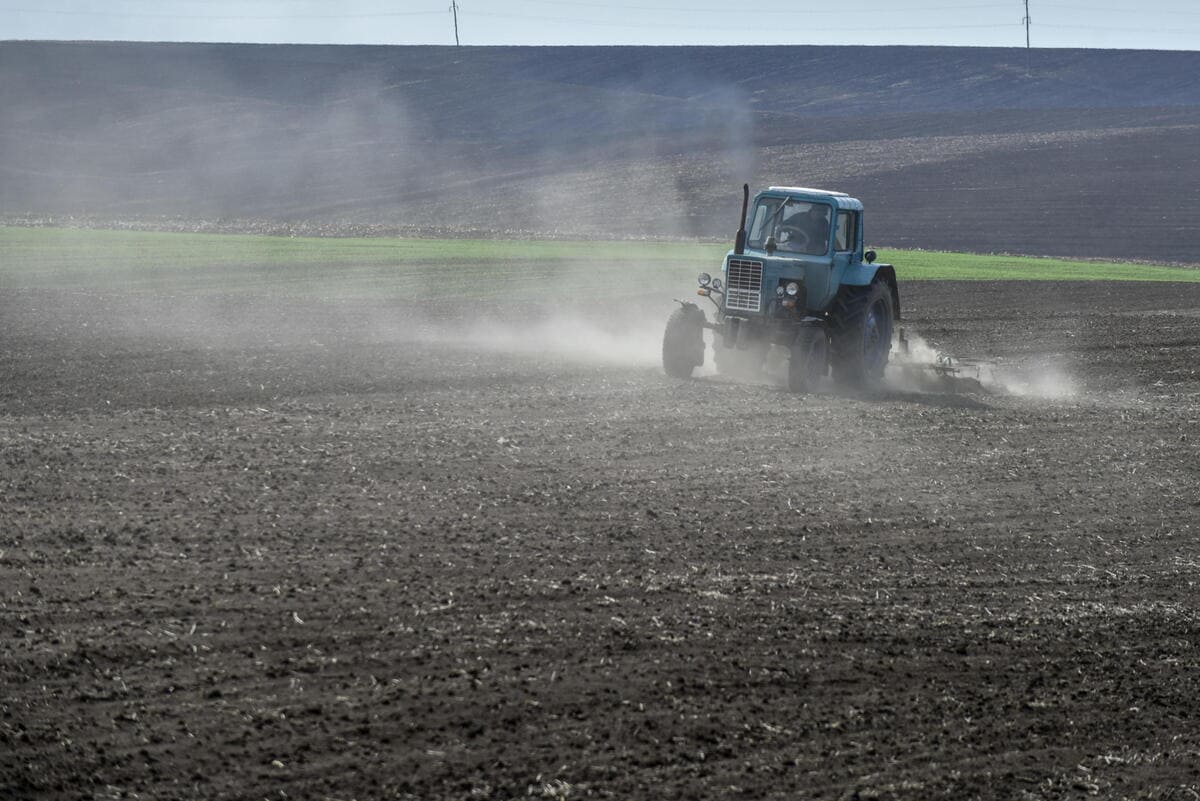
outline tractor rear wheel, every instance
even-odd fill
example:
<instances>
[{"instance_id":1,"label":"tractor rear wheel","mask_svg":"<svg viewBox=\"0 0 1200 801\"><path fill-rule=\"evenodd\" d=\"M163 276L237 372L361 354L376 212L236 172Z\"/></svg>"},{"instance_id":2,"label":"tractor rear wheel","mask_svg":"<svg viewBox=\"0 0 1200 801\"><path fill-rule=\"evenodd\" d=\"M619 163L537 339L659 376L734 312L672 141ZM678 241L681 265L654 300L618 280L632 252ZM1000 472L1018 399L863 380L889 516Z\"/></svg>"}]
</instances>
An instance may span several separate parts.
<instances>
[{"instance_id":1,"label":"tractor rear wheel","mask_svg":"<svg viewBox=\"0 0 1200 801\"><path fill-rule=\"evenodd\" d=\"M703 364L705 346L703 336L705 317L703 312L693 304L685 304L671 314L667 322L663 340L662 353L664 370L668 375L678 378L690 378L694 368Z\"/></svg>"},{"instance_id":2,"label":"tractor rear wheel","mask_svg":"<svg viewBox=\"0 0 1200 801\"><path fill-rule=\"evenodd\" d=\"M889 359L894 319L894 308L891 294L885 282L876 282L867 287L843 286L835 299L831 315L831 361L835 379L848 386L861 387L881 381Z\"/></svg>"}]
</instances>

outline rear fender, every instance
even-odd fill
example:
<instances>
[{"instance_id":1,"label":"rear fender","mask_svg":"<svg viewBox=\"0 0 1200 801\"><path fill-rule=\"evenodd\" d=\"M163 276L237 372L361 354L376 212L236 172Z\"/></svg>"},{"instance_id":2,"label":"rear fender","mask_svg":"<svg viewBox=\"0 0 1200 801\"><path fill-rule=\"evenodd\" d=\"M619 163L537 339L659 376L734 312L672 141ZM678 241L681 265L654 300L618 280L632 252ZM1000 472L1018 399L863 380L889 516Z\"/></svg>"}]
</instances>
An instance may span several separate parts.
<instances>
[{"instance_id":1,"label":"rear fender","mask_svg":"<svg viewBox=\"0 0 1200 801\"><path fill-rule=\"evenodd\" d=\"M868 286L877 281L882 281L887 285L892 296L895 319L901 320L901 309L897 282L894 267L888 264L869 264L862 262L847 267L840 280L843 285L858 286Z\"/></svg>"}]
</instances>

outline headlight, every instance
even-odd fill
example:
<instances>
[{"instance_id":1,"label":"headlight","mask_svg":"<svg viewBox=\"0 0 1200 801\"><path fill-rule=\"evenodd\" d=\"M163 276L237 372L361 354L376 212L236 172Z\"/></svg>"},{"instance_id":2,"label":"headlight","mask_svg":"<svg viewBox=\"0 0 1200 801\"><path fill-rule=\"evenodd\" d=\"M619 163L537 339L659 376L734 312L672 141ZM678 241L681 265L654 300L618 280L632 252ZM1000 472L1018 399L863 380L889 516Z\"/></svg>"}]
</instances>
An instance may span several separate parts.
<instances>
[{"instance_id":1,"label":"headlight","mask_svg":"<svg viewBox=\"0 0 1200 801\"><path fill-rule=\"evenodd\" d=\"M712 282L712 286L714 290L720 290L722 286L722 282L720 278L714 278Z\"/></svg>"},{"instance_id":2,"label":"headlight","mask_svg":"<svg viewBox=\"0 0 1200 801\"><path fill-rule=\"evenodd\" d=\"M777 296L782 297L785 293L784 287L783 286L779 286L776 288L776 292Z\"/></svg>"},{"instance_id":3,"label":"headlight","mask_svg":"<svg viewBox=\"0 0 1200 801\"><path fill-rule=\"evenodd\" d=\"M712 279L710 275L705 272L701 272L698 277L698 282L701 287L707 287L711 283Z\"/></svg>"},{"instance_id":4,"label":"headlight","mask_svg":"<svg viewBox=\"0 0 1200 801\"><path fill-rule=\"evenodd\" d=\"M789 282L786 286L786 293L790 296L795 296L798 294L800 287L799 283L792 281L794 282Z\"/></svg>"}]
</instances>

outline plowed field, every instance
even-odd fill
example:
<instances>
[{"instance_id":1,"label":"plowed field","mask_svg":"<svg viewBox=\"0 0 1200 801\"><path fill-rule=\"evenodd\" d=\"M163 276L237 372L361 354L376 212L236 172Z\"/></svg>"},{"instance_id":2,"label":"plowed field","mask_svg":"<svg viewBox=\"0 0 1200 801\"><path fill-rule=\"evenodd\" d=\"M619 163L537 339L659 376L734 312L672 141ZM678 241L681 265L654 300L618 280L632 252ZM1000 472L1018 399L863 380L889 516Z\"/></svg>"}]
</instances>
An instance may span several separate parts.
<instances>
[{"instance_id":1,"label":"plowed field","mask_svg":"<svg viewBox=\"0 0 1200 801\"><path fill-rule=\"evenodd\" d=\"M1200 286L1024 283L912 283L902 287L908 329L956 355L987 360L989 392L951 393L897 386L871 395L789 395L770 382L737 383L713 376L674 382L655 363L654 335L671 306L647 302L637 325L614 327L598 306L579 311L579 325L538 325L538 309L498 309L505 329L467 326L452 308L420 310L283 298L267 305L218 296L12 290L0 299L0 798L21 799L487 799L1194 798L1200 791Z\"/></svg>"}]
</instances>

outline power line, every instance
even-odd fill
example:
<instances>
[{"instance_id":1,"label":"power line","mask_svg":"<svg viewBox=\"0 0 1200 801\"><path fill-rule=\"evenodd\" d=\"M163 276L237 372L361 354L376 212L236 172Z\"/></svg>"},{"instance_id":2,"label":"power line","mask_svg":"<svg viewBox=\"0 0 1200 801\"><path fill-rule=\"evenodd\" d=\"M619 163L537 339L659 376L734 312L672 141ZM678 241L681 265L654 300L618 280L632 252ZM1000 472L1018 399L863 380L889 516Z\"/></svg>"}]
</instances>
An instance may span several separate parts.
<instances>
[{"instance_id":1,"label":"power line","mask_svg":"<svg viewBox=\"0 0 1200 801\"><path fill-rule=\"evenodd\" d=\"M0 12L38 15L205 20L244 20L255 21L321 19L363 19L436 15L445 12L431 11L407 11L325 14L300 13L282 14L199 14L144 12L125 12L84 9L71 10L0 7ZM614 23L606 21L526 14L516 14L500 12L475 12L477 16L516 19L539 20L554 22L609 25L615 27L640 27L627 22ZM678 7L637 5L621 6L602 3L561 3L554 0L526 0L560 6L652 11L678 13ZM884 26L855 29L873 31L898 30L938 30L1007 27L995 24L964 24L929 26ZM786 9L765 9L757 12L755 16L846 16L846 11L819 9L808 10ZM998 4L983 4L962 6L932 6L902 9L904 13L920 11L996 9L1006 7ZM706 13L745 15L743 10L694 8L690 10ZM451 11L453 15L457 42L457 1L452 0ZM706 26L682 26L671 26L702 29ZM829 28L819 30L825 32L841 30Z\"/></svg>"},{"instance_id":2,"label":"power line","mask_svg":"<svg viewBox=\"0 0 1200 801\"><path fill-rule=\"evenodd\" d=\"M523 2L541 5L552 5L558 8L566 7L593 8L645 11L659 11L677 14L680 10L678 6L649 5L640 4L636 5L617 4L598 2L565 2L561 0L523 0ZM1009 4L987 3L987 4L898 7L873 11L870 13L906 13L923 11L953 11L1009 8ZM841 18L847 17L848 13L845 9L756 9L753 13L756 18L768 15L835 16ZM695 6L688 6L688 13L722 14L744 17L748 14L744 9L732 9L727 6L721 7Z\"/></svg>"},{"instance_id":3,"label":"power line","mask_svg":"<svg viewBox=\"0 0 1200 801\"><path fill-rule=\"evenodd\" d=\"M1133 14L1138 13L1144 13L1145 9L1085 6L1069 4L1053 3L1043 3L1042 7L1089 12L1103 12ZM1169 9L1167 10L1155 10L1154 15L1162 17L1166 17L1182 15L1195 16L1200 16L1200 10Z\"/></svg>"},{"instance_id":4,"label":"power line","mask_svg":"<svg viewBox=\"0 0 1200 801\"><path fill-rule=\"evenodd\" d=\"M1062 30L1083 30L1113 32L1148 33L1160 33L1177 34L1182 32L1179 28L1168 29L1160 28L1138 28L1107 26L1083 25L1043 24L1039 27Z\"/></svg>"},{"instance_id":5,"label":"power line","mask_svg":"<svg viewBox=\"0 0 1200 801\"><path fill-rule=\"evenodd\" d=\"M588 25L632 29L639 29L644 26L625 22L613 22L605 20L568 18L538 15L513 14L497 12L475 12L476 16L482 17L539 21L561 23L575 25ZM900 30L911 31L926 31L972 29L997 29L1014 27L1014 23L994 23L988 24L945 25L935 26L908 26L854 27L853 31L883 32ZM762 32L762 27L740 27L671 24L673 29L709 31L749 31ZM844 33L848 29L844 27L832 28L813 28L805 26L804 32L827 33Z\"/></svg>"},{"instance_id":6,"label":"power line","mask_svg":"<svg viewBox=\"0 0 1200 801\"><path fill-rule=\"evenodd\" d=\"M0 11L7 13L14 13L65 16L86 16L97 17L216 20L283 21L297 19L360 19L441 15L442 11L408 11L353 14L298 14L276 15L232 15L224 14L208 15L144 12L132 13L108 11L36 9L2 7Z\"/></svg>"},{"instance_id":7,"label":"power line","mask_svg":"<svg viewBox=\"0 0 1200 801\"><path fill-rule=\"evenodd\" d=\"M869 26L837 24L825 17L836 15L840 24L849 21L855 12L827 8L806 9L786 8L757 11L754 18L773 17L767 26L773 36L845 34L856 30L865 33L1009 30L1018 24L1025 28L1026 50L1031 50L1031 16L1029 0L1023 0L1024 14L1019 23L981 22L953 24L950 13L939 14L933 21L947 24L917 25L885 25L878 15L919 11L942 12L1010 8L1012 0L1002 5L987 2L953 6L938 4L945 0L923 0L930 5L898 6L870 11ZM156 10L129 13L105 9L56 9L0 6L0 13L65 17L177 20L220 22L252 21L277 22L316 20L361 20L430 17L447 12L434 10L381 11L364 13L299 13L285 14L221 13L224 1L240 11L264 0L200 0L187 0L193 7L200 6L215 13L172 13ZM625 0L625 4L612 4L596 0L522 0L523 4L554 5L544 13L470 11L479 18L520 20L577 27L622 30L644 30L647 25L630 12L616 18L587 13L588 9L618 9L622 11L677 15L679 9L666 5L671 0ZM1044 10L1038 30L1069 30L1139 34L1185 34L1192 28L1191 21L1200 11L1169 10L1160 13L1165 25L1177 19L1180 25L1173 28L1140 28L1082 24L1047 24ZM761 38L763 27L739 26L735 19L730 26L716 20L704 25L707 14L746 14L742 11L703 5L689 7L692 24L671 22L667 27L673 30L737 34L756 33ZM1069 3L1043 2L1038 9L1064 9L1118 13L1130 10L1113 7L1086 7ZM456 46L461 46L457 0L451 0L450 7ZM320 11L322 0L297 0L293 8L314 7ZM128 3L158 3L162 0L122 0ZM271 10L280 9L279 0L272 0ZM816 21L821 27L809 27L808 20ZM575 8L583 14L582 19L574 16ZM1074 15L1070 18L1088 19Z\"/></svg>"}]
</instances>

